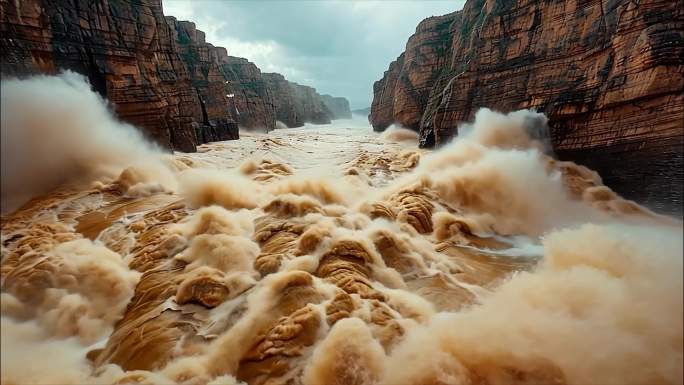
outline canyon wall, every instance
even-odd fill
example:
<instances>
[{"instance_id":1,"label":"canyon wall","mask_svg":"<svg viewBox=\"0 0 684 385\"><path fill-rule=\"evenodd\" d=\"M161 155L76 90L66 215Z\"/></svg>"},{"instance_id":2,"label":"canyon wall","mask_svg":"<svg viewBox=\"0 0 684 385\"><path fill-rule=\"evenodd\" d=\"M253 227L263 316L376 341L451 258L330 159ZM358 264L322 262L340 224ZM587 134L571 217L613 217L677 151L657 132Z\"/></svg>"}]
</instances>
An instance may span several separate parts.
<instances>
[{"instance_id":1,"label":"canyon wall","mask_svg":"<svg viewBox=\"0 0 684 385\"><path fill-rule=\"evenodd\" d=\"M256 65L243 58L229 56L225 48L214 46L206 42L204 33L196 28L194 23L163 16L161 0L142 0L133 2L114 0L93 2L86 0L29 0L25 1L0 1L0 45L2 52L2 77L23 77L36 74L54 74L67 69L86 75L94 89L109 101L120 118L142 129L147 136L167 148L188 152L196 151L196 144L238 138L238 127L272 130L276 123L276 108L272 90ZM298 106L306 122L329 123L329 112L310 100L314 89L284 95L297 100L287 101Z\"/></svg>"},{"instance_id":2,"label":"canyon wall","mask_svg":"<svg viewBox=\"0 0 684 385\"><path fill-rule=\"evenodd\" d=\"M321 95L321 99L325 105L331 112L333 115L333 119L351 119L352 115L349 103L347 99L343 97L336 97L326 94Z\"/></svg>"},{"instance_id":3,"label":"canyon wall","mask_svg":"<svg viewBox=\"0 0 684 385\"><path fill-rule=\"evenodd\" d=\"M288 128L301 127L306 122L317 124L329 124L331 120L337 118L333 112L328 108L323 99L322 95L318 94L314 88L302 85L286 80L281 74L275 73L265 73L263 75L269 87L273 92L275 110L277 120L284 123ZM343 98L346 103L348 109L348 102Z\"/></svg>"},{"instance_id":4,"label":"canyon wall","mask_svg":"<svg viewBox=\"0 0 684 385\"><path fill-rule=\"evenodd\" d=\"M549 118L553 147L558 157L578 162L599 171L606 183L622 194L663 210L673 203L681 213L683 132L684 2L656 0L639 1L526 1L468 0L462 11L427 19L420 23L405 50L373 86L374 96L370 120L375 130L381 131L395 122L419 131L421 147L441 145L457 134L458 124L471 119L479 108L487 107L503 111L531 108L544 112Z\"/></svg>"}]
</instances>

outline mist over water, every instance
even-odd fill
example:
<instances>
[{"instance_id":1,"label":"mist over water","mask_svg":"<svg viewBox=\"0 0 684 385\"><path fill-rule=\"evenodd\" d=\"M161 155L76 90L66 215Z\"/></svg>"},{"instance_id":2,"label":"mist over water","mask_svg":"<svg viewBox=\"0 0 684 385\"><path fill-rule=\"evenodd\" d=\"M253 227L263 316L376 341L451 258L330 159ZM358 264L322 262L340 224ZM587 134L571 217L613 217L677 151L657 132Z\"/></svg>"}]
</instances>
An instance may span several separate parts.
<instances>
[{"instance_id":1,"label":"mist over water","mask_svg":"<svg viewBox=\"0 0 684 385\"><path fill-rule=\"evenodd\" d=\"M63 183L87 182L104 177L115 177L125 166L150 162L159 163L161 151L157 146L145 141L137 129L116 119L104 100L95 93L82 75L67 71L58 76L38 76L25 80L3 79L1 96L2 120L1 124L2 144L2 213L14 210L33 196L48 192Z\"/></svg>"},{"instance_id":2,"label":"mist over water","mask_svg":"<svg viewBox=\"0 0 684 385\"><path fill-rule=\"evenodd\" d=\"M412 130L393 124L384 131L381 135L381 139L388 141L393 141L397 142L406 141L418 143L418 133Z\"/></svg>"},{"instance_id":3,"label":"mist over water","mask_svg":"<svg viewBox=\"0 0 684 385\"><path fill-rule=\"evenodd\" d=\"M3 208L39 196L2 220L2 384L40 383L327 384L682 384L683 354L682 221L660 215L615 195L591 169L552 159L545 141L546 117L531 110L502 114L482 108L454 141L434 152L417 148L415 133L398 127L375 134L364 117L265 133L243 132L240 140L201 145L195 154L165 154L143 141L133 128L114 120L105 105L79 76L68 74L2 82ZM18 166L6 174L6 159Z\"/></svg>"}]
</instances>

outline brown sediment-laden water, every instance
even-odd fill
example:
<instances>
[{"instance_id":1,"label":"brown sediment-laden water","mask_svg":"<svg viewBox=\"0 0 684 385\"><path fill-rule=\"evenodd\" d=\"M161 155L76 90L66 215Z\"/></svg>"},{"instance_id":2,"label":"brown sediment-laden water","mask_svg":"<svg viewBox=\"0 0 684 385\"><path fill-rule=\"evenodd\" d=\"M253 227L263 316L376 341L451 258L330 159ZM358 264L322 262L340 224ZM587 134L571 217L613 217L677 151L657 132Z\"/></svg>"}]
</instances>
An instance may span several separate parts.
<instances>
[{"instance_id":1,"label":"brown sediment-laden water","mask_svg":"<svg viewBox=\"0 0 684 385\"><path fill-rule=\"evenodd\" d=\"M76 77L69 75L3 83L3 130L20 124L26 137L2 137L40 154L3 179L3 203L15 205L2 216L2 383L203 384L591 384L682 384L682 222L656 214L613 193L592 170L567 162L555 162L543 139L544 115L527 110L504 114L482 109L453 142L435 151L419 150L415 133L397 127L378 135L357 120L264 133L242 132L240 140L201 145L197 153L163 153L111 117L103 103Z\"/></svg>"}]
</instances>

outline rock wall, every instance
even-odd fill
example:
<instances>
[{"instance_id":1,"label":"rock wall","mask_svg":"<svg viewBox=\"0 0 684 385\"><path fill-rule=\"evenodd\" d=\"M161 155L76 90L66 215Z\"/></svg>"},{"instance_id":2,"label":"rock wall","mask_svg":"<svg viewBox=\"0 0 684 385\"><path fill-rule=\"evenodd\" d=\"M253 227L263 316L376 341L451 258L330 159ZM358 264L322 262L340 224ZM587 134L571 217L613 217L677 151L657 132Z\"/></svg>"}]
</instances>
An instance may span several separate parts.
<instances>
[{"instance_id":1,"label":"rock wall","mask_svg":"<svg viewBox=\"0 0 684 385\"><path fill-rule=\"evenodd\" d=\"M292 91L290 84L282 75L275 73L265 73L263 76L268 85L268 88L272 90L274 107L277 120L284 123L288 128L298 127L302 126L304 123L303 117L299 115L299 114L295 107Z\"/></svg>"},{"instance_id":2,"label":"rock wall","mask_svg":"<svg viewBox=\"0 0 684 385\"><path fill-rule=\"evenodd\" d=\"M625 196L664 210L673 209L681 213L684 122L683 96L684 46L684 1L647 0L638 2L588 0L559 2L554 0L526 1L468 0L462 11L427 19L420 23L405 50L374 85L374 96L370 120L375 130L382 131L394 121L420 132L420 146L425 147L442 144L457 134L458 124L471 119L481 106L503 111L532 108L545 112L550 120L552 143L559 158L578 162L598 171L606 183Z\"/></svg>"},{"instance_id":3,"label":"rock wall","mask_svg":"<svg viewBox=\"0 0 684 385\"><path fill-rule=\"evenodd\" d=\"M374 97L371 107L371 123L376 131L381 131L396 121L407 127L416 130L420 130L420 122L428 100L439 75L448 67L448 50L453 32L452 27L456 20L461 20L461 15L458 11L444 16L428 18L419 24L414 35L408 41L405 52L400 55L390 66L383 79L373 85Z\"/></svg>"},{"instance_id":4,"label":"rock wall","mask_svg":"<svg viewBox=\"0 0 684 385\"><path fill-rule=\"evenodd\" d=\"M141 0L133 2L118 0L91 1L87 0L25 0L21 1L0 1L0 45L2 49L1 76L26 76L40 73L54 74L67 69L84 74L99 93L110 101L120 118L141 128L147 136L167 148L188 152L196 151L196 144L238 138L238 125L247 128L273 129L277 120L273 93L258 67L246 59L228 56L226 49L206 43L204 32L196 29L195 24L163 16L161 0ZM312 99L316 91L303 89L283 96L299 99L280 103L294 103L305 122L329 123L329 113Z\"/></svg>"},{"instance_id":5,"label":"rock wall","mask_svg":"<svg viewBox=\"0 0 684 385\"><path fill-rule=\"evenodd\" d=\"M343 97L336 97L326 94L321 95L321 99L327 108L330 110L333 115L332 119L351 119L352 115L349 103L347 99Z\"/></svg>"},{"instance_id":6,"label":"rock wall","mask_svg":"<svg viewBox=\"0 0 684 385\"><path fill-rule=\"evenodd\" d=\"M226 140L238 139L238 128L235 109L231 103L235 100L228 97L233 88L227 86L221 65L229 59L225 48L214 46L205 42L205 34L201 31L197 30L194 23L186 21L179 21L172 17L165 17L171 31L173 39L177 44L178 53L187 70L189 77L189 84L196 92L199 107L199 111L194 111L192 124L197 138L198 143Z\"/></svg>"},{"instance_id":7,"label":"rock wall","mask_svg":"<svg viewBox=\"0 0 684 385\"><path fill-rule=\"evenodd\" d=\"M295 108L299 111L299 116L303 117L304 122L308 122L316 124L329 124L333 118L333 114L326 106L321 97L314 88L296 83L290 82L293 91Z\"/></svg>"},{"instance_id":8,"label":"rock wall","mask_svg":"<svg viewBox=\"0 0 684 385\"><path fill-rule=\"evenodd\" d=\"M367 108L357 109L352 111L352 114L360 115L365 117L369 117L371 110L371 108L369 107L365 107Z\"/></svg>"},{"instance_id":9,"label":"rock wall","mask_svg":"<svg viewBox=\"0 0 684 385\"><path fill-rule=\"evenodd\" d=\"M242 127L251 128L257 128L269 130L275 128L275 106L273 96L273 90L269 89L266 80L258 67L253 63L243 58L229 56L226 61L222 63L220 67L225 79L229 94L234 95L233 99L234 117Z\"/></svg>"},{"instance_id":10,"label":"rock wall","mask_svg":"<svg viewBox=\"0 0 684 385\"><path fill-rule=\"evenodd\" d=\"M282 122L289 128L299 127L303 126L306 122L317 124L329 124L335 117L334 113L327 107L323 100L323 96L317 93L314 88L298 84L287 80L281 75L277 73L265 73L263 76L267 83L269 88L273 90L274 102L277 120ZM348 108L348 101L343 98L338 98L344 100Z\"/></svg>"}]
</instances>

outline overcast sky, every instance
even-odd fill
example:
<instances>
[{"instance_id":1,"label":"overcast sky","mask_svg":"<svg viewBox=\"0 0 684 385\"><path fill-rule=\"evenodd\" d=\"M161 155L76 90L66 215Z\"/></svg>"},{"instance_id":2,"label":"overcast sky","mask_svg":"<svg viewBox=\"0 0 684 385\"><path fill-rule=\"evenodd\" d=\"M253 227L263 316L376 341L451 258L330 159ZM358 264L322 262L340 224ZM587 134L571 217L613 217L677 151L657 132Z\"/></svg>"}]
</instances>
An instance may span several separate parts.
<instances>
[{"instance_id":1,"label":"overcast sky","mask_svg":"<svg viewBox=\"0 0 684 385\"><path fill-rule=\"evenodd\" d=\"M380 78L389 65L404 49L406 41L420 21L429 16L441 15L461 9L466 0L362 1L302 0L296 1L280 0L162 0L165 15L195 22L198 28L206 33L207 42L227 48L229 55L245 57L259 66L263 72L279 72L290 80L315 87L319 92L348 97L353 109L369 107L372 99L372 83Z\"/></svg>"}]
</instances>

